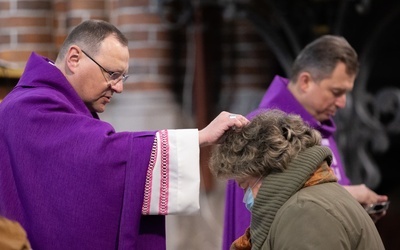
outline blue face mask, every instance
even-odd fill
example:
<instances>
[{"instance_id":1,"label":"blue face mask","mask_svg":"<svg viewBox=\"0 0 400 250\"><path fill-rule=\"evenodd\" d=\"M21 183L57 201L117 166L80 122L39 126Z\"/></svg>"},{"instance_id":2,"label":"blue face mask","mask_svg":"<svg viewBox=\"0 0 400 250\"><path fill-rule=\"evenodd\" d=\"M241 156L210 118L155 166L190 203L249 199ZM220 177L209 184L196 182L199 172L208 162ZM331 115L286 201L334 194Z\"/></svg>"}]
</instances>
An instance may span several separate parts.
<instances>
[{"instance_id":1,"label":"blue face mask","mask_svg":"<svg viewBox=\"0 0 400 250\"><path fill-rule=\"evenodd\" d=\"M250 211L251 211L254 203L254 198L252 190L251 186L250 188L249 186L246 190L246 191L243 198L243 203L245 203L246 208Z\"/></svg>"},{"instance_id":2,"label":"blue face mask","mask_svg":"<svg viewBox=\"0 0 400 250\"><path fill-rule=\"evenodd\" d=\"M252 190L254 188L261 178L261 176L254 184L251 188L250 185L246 190L246 191L243 198L243 203L245 203L246 208L250 211L251 211L254 204L254 198Z\"/></svg>"}]
</instances>

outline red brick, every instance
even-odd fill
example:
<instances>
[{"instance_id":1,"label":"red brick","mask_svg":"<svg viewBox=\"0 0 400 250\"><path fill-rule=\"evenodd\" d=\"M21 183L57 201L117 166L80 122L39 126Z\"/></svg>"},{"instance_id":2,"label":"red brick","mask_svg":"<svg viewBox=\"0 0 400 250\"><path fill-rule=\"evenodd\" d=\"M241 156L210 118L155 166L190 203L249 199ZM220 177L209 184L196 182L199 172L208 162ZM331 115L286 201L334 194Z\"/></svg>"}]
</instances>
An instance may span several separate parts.
<instances>
[{"instance_id":1,"label":"red brick","mask_svg":"<svg viewBox=\"0 0 400 250\"><path fill-rule=\"evenodd\" d=\"M170 33L169 31L157 31L156 36L157 40L162 41L170 41L171 38Z\"/></svg>"},{"instance_id":2,"label":"red brick","mask_svg":"<svg viewBox=\"0 0 400 250\"><path fill-rule=\"evenodd\" d=\"M0 36L0 44L9 44L11 40L10 41L10 36L8 35L3 35L5 34L1 35Z\"/></svg>"},{"instance_id":3,"label":"red brick","mask_svg":"<svg viewBox=\"0 0 400 250\"><path fill-rule=\"evenodd\" d=\"M150 81L139 81L141 82L128 83L124 84L124 91L128 91L145 90L143 91L147 90L151 91L152 90L170 90L171 88L171 84L167 84L158 82Z\"/></svg>"},{"instance_id":4,"label":"red brick","mask_svg":"<svg viewBox=\"0 0 400 250\"><path fill-rule=\"evenodd\" d=\"M54 1L53 5L53 9L56 13L59 12L66 12L67 10L67 2L65 1Z\"/></svg>"},{"instance_id":5,"label":"red brick","mask_svg":"<svg viewBox=\"0 0 400 250\"><path fill-rule=\"evenodd\" d=\"M55 58L55 52L53 51L49 51L36 49L26 50L19 49L19 50L0 51L0 58L2 58L2 59L10 62L21 63L25 64L29 57L33 51L36 53L49 58L52 60L56 59Z\"/></svg>"},{"instance_id":6,"label":"red brick","mask_svg":"<svg viewBox=\"0 0 400 250\"><path fill-rule=\"evenodd\" d=\"M21 43L51 43L53 42L53 38L52 35L46 34L21 34L19 35L18 36L18 42Z\"/></svg>"},{"instance_id":7,"label":"red brick","mask_svg":"<svg viewBox=\"0 0 400 250\"><path fill-rule=\"evenodd\" d=\"M10 8L10 3L8 2L0 2L0 10L5 11L9 10Z\"/></svg>"},{"instance_id":8,"label":"red brick","mask_svg":"<svg viewBox=\"0 0 400 250\"><path fill-rule=\"evenodd\" d=\"M51 1L42 1L38 0L32 1L24 1L18 0L17 3L17 9L20 10L51 10L52 8L52 6Z\"/></svg>"},{"instance_id":9,"label":"red brick","mask_svg":"<svg viewBox=\"0 0 400 250\"><path fill-rule=\"evenodd\" d=\"M2 27L6 28L7 27L46 27L49 23L50 25L49 20L51 20L47 17L14 17L4 18L0 17L0 22L2 26Z\"/></svg>"},{"instance_id":10,"label":"red brick","mask_svg":"<svg viewBox=\"0 0 400 250\"><path fill-rule=\"evenodd\" d=\"M101 0L94 0L86 1L78 0L74 0L69 2L69 6L68 6L70 10L96 10L101 9L99 10L104 10L105 6L105 1Z\"/></svg>"},{"instance_id":11,"label":"red brick","mask_svg":"<svg viewBox=\"0 0 400 250\"><path fill-rule=\"evenodd\" d=\"M143 48L139 49L130 49L130 54L131 58L154 58L165 59L170 58L171 53L170 49L150 48Z\"/></svg>"},{"instance_id":12,"label":"red brick","mask_svg":"<svg viewBox=\"0 0 400 250\"><path fill-rule=\"evenodd\" d=\"M68 28L72 28L76 26L81 23L84 19L80 17L68 17L66 20L66 27Z\"/></svg>"},{"instance_id":13,"label":"red brick","mask_svg":"<svg viewBox=\"0 0 400 250\"><path fill-rule=\"evenodd\" d=\"M134 0L136 1L128 0L119 0L118 3L117 2L119 8L126 7L136 7L145 6L149 6L149 0Z\"/></svg>"},{"instance_id":14,"label":"red brick","mask_svg":"<svg viewBox=\"0 0 400 250\"><path fill-rule=\"evenodd\" d=\"M83 15L82 17L79 17L67 18L66 23L66 27L68 28L72 28L78 25L83 21L87 19L86 15L84 19ZM92 16L89 18L94 19L98 19L108 21L104 16Z\"/></svg>"},{"instance_id":15,"label":"red brick","mask_svg":"<svg viewBox=\"0 0 400 250\"><path fill-rule=\"evenodd\" d=\"M65 40L67 35L65 34L61 34L63 35L57 35L54 37L54 41L57 48L59 49L62 45L64 41Z\"/></svg>"},{"instance_id":16,"label":"red brick","mask_svg":"<svg viewBox=\"0 0 400 250\"><path fill-rule=\"evenodd\" d=\"M31 53L31 51L29 51L18 49L19 50L14 50L0 51L0 58L2 58L4 60L11 62L21 63L25 63L29 57Z\"/></svg>"},{"instance_id":17,"label":"red brick","mask_svg":"<svg viewBox=\"0 0 400 250\"><path fill-rule=\"evenodd\" d=\"M97 15L94 14L90 15L90 19L95 19L109 21L109 19L107 15L106 16L104 12L103 14Z\"/></svg>"},{"instance_id":18,"label":"red brick","mask_svg":"<svg viewBox=\"0 0 400 250\"><path fill-rule=\"evenodd\" d=\"M119 25L130 24L158 24L161 22L160 18L157 14L141 13L139 14L134 14L124 15L120 15L118 18L118 23Z\"/></svg>"},{"instance_id":19,"label":"red brick","mask_svg":"<svg viewBox=\"0 0 400 250\"><path fill-rule=\"evenodd\" d=\"M129 70L129 74L131 75L144 74L149 74L150 72L150 67L147 65L134 65L136 66L131 66Z\"/></svg>"},{"instance_id":20,"label":"red brick","mask_svg":"<svg viewBox=\"0 0 400 250\"><path fill-rule=\"evenodd\" d=\"M147 41L149 38L149 32L147 31L129 31L131 32L126 32L125 35L126 36L128 40L133 41Z\"/></svg>"}]
</instances>

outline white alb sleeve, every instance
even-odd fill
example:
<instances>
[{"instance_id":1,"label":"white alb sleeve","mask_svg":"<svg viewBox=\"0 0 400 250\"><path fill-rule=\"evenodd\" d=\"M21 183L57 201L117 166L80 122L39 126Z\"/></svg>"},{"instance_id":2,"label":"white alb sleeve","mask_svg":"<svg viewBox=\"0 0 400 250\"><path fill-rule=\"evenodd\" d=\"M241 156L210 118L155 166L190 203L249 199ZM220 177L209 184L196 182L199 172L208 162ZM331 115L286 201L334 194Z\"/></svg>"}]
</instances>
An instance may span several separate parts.
<instances>
[{"instance_id":1,"label":"white alb sleeve","mask_svg":"<svg viewBox=\"0 0 400 250\"><path fill-rule=\"evenodd\" d=\"M142 214L147 215L187 214L192 214L199 211L200 171L200 158L198 134L198 129L178 129L176 130L161 130L157 132L153 147L150 163L146 177L145 192L142 210Z\"/></svg>"}]
</instances>

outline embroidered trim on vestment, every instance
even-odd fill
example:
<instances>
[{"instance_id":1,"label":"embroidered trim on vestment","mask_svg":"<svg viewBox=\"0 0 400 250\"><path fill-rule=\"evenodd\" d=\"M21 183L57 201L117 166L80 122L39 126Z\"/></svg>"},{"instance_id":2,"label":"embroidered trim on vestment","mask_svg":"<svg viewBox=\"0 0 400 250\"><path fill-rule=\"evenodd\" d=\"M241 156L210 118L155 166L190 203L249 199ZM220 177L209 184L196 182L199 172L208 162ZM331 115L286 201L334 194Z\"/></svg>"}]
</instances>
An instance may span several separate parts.
<instances>
[{"instance_id":1,"label":"embroidered trim on vestment","mask_svg":"<svg viewBox=\"0 0 400 250\"><path fill-rule=\"evenodd\" d=\"M152 185L153 171L156 163L157 155L157 136L155 136L152 148L149 165L146 175L146 179L144 191L144 196L142 208L142 214L145 215L149 215L150 213L150 205L152 190Z\"/></svg>"},{"instance_id":2,"label":"embroidered trim on vestment","mask_svg":"<svg viewBox=\"0 0 400 250\"><path fill-rule=\"evenodd\" d=\"M168 131L166 130L162 130L160 131L161 143L161 168L160 189L159 211L160 215L164 215L168 214L168 206L169 184L169 144Z\"/></svg>"}]
</instances>

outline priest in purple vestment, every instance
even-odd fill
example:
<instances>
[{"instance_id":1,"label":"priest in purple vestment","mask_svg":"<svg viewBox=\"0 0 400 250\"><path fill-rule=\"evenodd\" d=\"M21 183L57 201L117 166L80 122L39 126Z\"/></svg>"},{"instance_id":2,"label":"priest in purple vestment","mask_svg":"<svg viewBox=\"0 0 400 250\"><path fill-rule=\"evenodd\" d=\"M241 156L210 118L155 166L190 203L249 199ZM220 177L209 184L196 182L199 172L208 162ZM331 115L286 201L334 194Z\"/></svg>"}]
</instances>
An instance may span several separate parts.
<instances>
[{"instance_id":1,"label":"priest in purple vestment","mask_svg":"<svg viewBox=\"0 0 400 250\"><path fill-rule=\"evenodd\" d=\"M75 27L67 37L54 62L35 53L30 56L24 72L15 88L0 102L0 215L20 223L25 230L32 248L36 250L121 249L165 249L165 214L190 214L199 211L199 147L217 143L226 130L236 127L240 128L249 122L245 117L222 112L203 130L192 129L128 132L116 132L110 124L99 119L98 115L112 99L114 93L122 93L123 83L128 77L129 55L128 40L116 27L107 22L96 20L87 20Z\"/></svg>"},{"instance_id":2,"label":"priest in purple vestment","mask_svg":"<svg viewBox=\"0 0 400 250\"><path fill-rule=\"evenodd\" d=\"M279 76L275 76L257 109L246 116L250 119L261 111L266 109L277 108L287 113L292 113L300 115L302 119L320 132L323 138L322 144L329 147L333 154L333 160L331 166L340 184L344 187L363 205L385 201L389 198L384 195L378 195L363 184L359 185L352 185L346 174L334 137L336 127L332 118L338 109L344 108L346 104L346 94L352 90L358 70L358 60L356 52L343 37L328 35L319 38L308 45L300 52L293 65L290 80ZM223 240L223 249L228 250L233 242L245 233L246 229L250 226L250 213L243 202L244 191L233 181L228 181L226 192ZM384 213L372 215L375 221L386 214Z\"/></svg>"}]
</instances>

